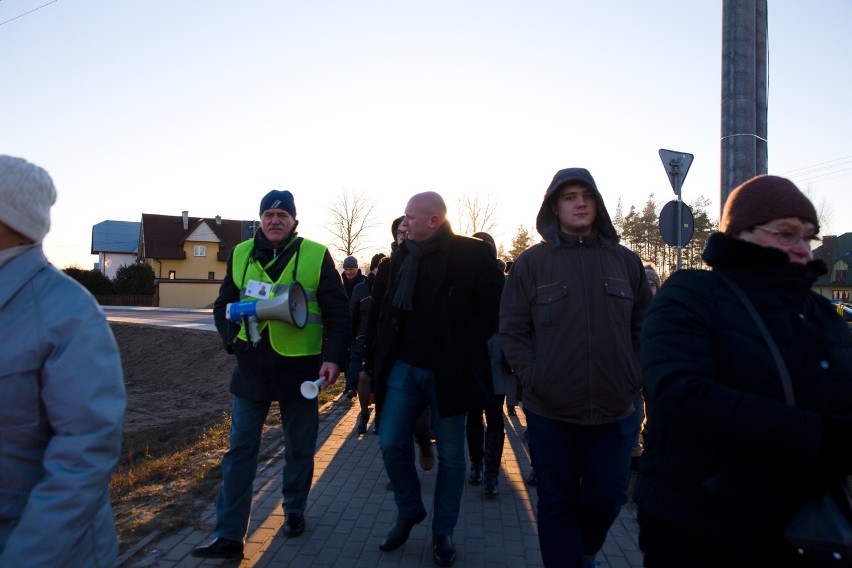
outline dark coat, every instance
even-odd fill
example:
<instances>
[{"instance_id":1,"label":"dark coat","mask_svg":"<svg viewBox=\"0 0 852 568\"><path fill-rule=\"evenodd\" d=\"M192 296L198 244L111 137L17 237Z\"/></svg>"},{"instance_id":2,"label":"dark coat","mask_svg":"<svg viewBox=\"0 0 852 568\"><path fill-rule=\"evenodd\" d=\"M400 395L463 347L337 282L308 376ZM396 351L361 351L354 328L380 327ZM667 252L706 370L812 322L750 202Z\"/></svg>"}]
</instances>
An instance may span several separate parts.
<instances>
[{"instance_id":1,"label":"dark coat","mask_svg":"<svg viewBox=\"0 0 852 568\"><path fill-rule=\"evenodd\" d=\"M323 360L345 365L349 340L350 318L347 300L339 273L330 254L327 250L323 257L317 294L317 301L321 311L323 330L323 354L314 356L283 357L273 350L268 339L268 328L263 331L263 340L255 347L249 348L248 342L231 343L241 326L226 319L225 311L227 303L240 301L240 290L233 281L232 272L233 252L229 258L226 273L213 309L214 321L227 351L236 355L237 363L232 374L230 390L233 394L253 400L266 401L301 400L300 387L302 382L316 379ZM273 282L277 279L295 252L295 241L291 247L290 241L276 250L258 230L252 255L265 265L275 258L279 260L266 270Z\"/></svg>"},{"instance_id":2,"label":"dark coat","mask_svg":"<svg viewBox=\"0 0 852 568\"><path fill-rule=\"evenodd\" d=\"M421 261L421 268L428 268L428 274L422 274L429 282L427 293L429 297L426 318L428 324L414 339L428 346L433 358L438 403L441 417L459 414L483 404L491 395L492 381L487 344L489 338L497 329L499 302L503 280L490 245L480 240L454 235L446 230L440 238L441 250L428 262ZM375 372L377 405L383 400L388 376L398 356L401 324L405 313L393 305L392 301L397 289L399 270L409 251L404 243L388 262L386 289L382 262L373 289L372 309L380 315L374 346L370 346L366 367Z\"/></svg>"},{"instance_id":3,"label":"dark coat","mask_svg":"<svg viewBox=\"0 0 852 568\"><path fill-rule=\"evenodd\" d=\"M352 323L350 340L362 349L367 330L368 320L371 303L371 296L373 284L375 280L375 274L369 273L365 280L355 287L349 300L350 312Z\"/></svg>"},{"instance_id":4,"label":"dark coat","mask_svg":"<svg viewBox=\"0 0 852 568\"><path fill-rule=\"evenodd\" d=\"M772 565L771 556L785 553L782 528L805 493L818 490L839 473L832 466L832 457L852 449L852 441L846 440L843 447L821 449L823 414L852 417L852 337L828 301L809 289L824 267L820 260L803 267L790 264L785 253L716 233L711 236L704 254L706 262L738 284L753 303L778 346L791 376L797 407L785 404L779 372L763 337L740 301L719 277L708 271L684 270L674 273L661 288L646 314L641 343L641 359L648 396L648 424L635 499L642 513L659 518L740 557L765 561L754 565Z\"/></svg>"},{"instance_id":5,"label":"dark coat","mask_svg":"<svg viewBox=\"0 0 852 568\"><path fill-rule=\"evenodd\" d=\"M359 268L355 276L351 279L347 278L345 274L342 275L342 279L347 298L351 299L355 287L365 281L366 277L364 276Z\"/></svg>"}]
</instances>

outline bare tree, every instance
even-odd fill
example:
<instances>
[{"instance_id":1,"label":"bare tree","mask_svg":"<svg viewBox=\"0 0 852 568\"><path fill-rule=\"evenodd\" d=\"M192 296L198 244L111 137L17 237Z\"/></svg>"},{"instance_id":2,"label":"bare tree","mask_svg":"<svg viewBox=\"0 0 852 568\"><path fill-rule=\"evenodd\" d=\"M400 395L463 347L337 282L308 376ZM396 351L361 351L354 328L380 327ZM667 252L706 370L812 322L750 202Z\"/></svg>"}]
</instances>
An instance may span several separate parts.
<instances>
[{"instance_id":1,"label":"bare tree","mask_svg":"<svg viewBox=\"0 0 852 568\"><path fill-rule=\"evenodd\" d=\"M354 255L365 247L363 238L368 230L377 226L378 222L373 219L373 211L376 205L375 201L369 201L363 194L352 191L342 191L328 208L329 218L325 228L333 236L334 242L330 245L346 256Z\"/></svg>"},{"instance_id":2,"label":"bare tree","mask_svg":"<svg viewBox=\"0 0 852 568\"><path fill-rule=\"evenodd\" d=\"M813 189L809 184L808 187L802 190L806 197L811 201L816 210L821 234L830 234L834 210L824 197L819 200Z\"/></svg>"},{"instance_id":3,"label":"bare tree","mask_svg":"<svg viewBox=\"0 0 852 568\"><path fill-rule=\"evenodd\" d=\"M497 227L496 216L496 203L492 202L490 196L486 196L484 204L478 194L471 195L467 194L458 199L458 234L467 235L471 235L477 232L484 232L493 234Z\"/></svg>"}]
</instances>

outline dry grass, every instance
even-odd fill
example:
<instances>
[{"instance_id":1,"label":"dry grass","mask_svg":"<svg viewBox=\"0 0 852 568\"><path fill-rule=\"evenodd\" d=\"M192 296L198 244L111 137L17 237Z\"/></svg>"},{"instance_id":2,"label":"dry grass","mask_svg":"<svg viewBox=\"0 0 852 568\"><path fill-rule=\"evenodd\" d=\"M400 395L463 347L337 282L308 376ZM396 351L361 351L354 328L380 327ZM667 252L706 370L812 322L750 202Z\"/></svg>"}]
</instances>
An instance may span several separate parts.
<instances>
[{"instance_id":1,"label":"dry grass","mask_svg":"<svg viewBox=\"0 0 852 568\"><path fill-rule=\"evenodd\" d=\"M228 445L229 416L225 415L214 423L205 426L194 439L177 447L158 447L155 440L141 448L125 448L125 456L111 479L110 489L122 553L153 532L168 534L194 523L202 512L214 502L221 478L220 463ZM261 460L267 456L270 448L280 441L280 424L277 403L274 403L264 426L261 448ZM321 391L319 403L322 405L334 399L342 392L344 381L339 379L331 388Z\"/></svg>"}]
</instances>

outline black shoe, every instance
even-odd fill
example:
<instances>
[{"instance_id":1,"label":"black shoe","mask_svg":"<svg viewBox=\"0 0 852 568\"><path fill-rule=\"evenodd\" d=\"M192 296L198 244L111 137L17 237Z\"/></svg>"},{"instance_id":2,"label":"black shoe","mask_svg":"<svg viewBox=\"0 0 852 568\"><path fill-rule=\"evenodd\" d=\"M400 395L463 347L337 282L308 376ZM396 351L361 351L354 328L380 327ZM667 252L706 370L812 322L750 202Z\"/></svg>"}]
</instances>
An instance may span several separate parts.
<instances>
[{"instance_id":1,"label":"black shoe","mask_svg":"<svg viewBox=\"0 0 852 568\"><path fill-rule=\"evenodd\" d=\"M369 418L370 414L369 409L365 412L360 412L358 417L357 426L357 432L359 435L366 434L367 429L367 425Z\"/></svg>"},{"instance_id":2,"label":"black shoe","mask_svg":"<svg viewBox=\"0 0 852 568\"><path fill-rule=\"evenodd\" d=\"M243 558L243 552L244 544L240 542L218 537L207 546L199 547L192 550L191 555L195 557L202 558L239 559Z\"/></svg>"},{"instance_id":3,"label":"black shoe","mask_svg":"<svg viewBox=\"0 0 852 568\"><path fill-rule=\"evenodd\" d=\"M302 534L305 529L305 524L304 515L297 513L291 513L286 515L286 518L284 526L284 532L289 537L296 537Z\"/></svg>"},{"instance_id":4,"label":"black shoe","mask_svg":"<svg viewBox=\"0 0 852 568\"><path fill-rule=\"evenodd\" d=\"M377 413L374 419L372 430L373 435L374 434L379 434L379 429L380 415Z\"/></svg>"},{"instance_id":5,"label":"black shoe","mask_svg":"<svg viewBox=\"0 0 852 568\"><path fill-rule=\"evenodd\" d=\"M484 480L483 493L485 497L495 497L498 495L497 484L497 475L486 475Z\"/></svg>"},{"instance_id":6,"label":"black shoe","mask_svg":"<svg viewBox=\"0 0 852 568\"><path fill-rule=\"evenodd\" d=\"M471 463L471 470L468 479L469 483L473 485L480 485L483 480L483 472L481 463Z\"/></svg>"},{"instance_id":7,"label":"black shoe","mask_svg":"<svg viewBox=\"0 0 852 568\"><path fill-rule=\"evenodd\" d=\"M354 399L357 395L357 390L353 389L348 389L344 391L343 396L348 399Z\"/></svg>"},{"instance_id":8,"label":"black shoe","mask_svg":"<svg viewBox=\"0 0 852 568\"><path fill-rule=\"evenodd\" d=\"M452 540L452 536L448 535L435 535L433 538L433 559L438 566L446 567L453 566L456 554L455 548Z\"/></svg>"},{"instance_id":9,"label":"black shoe","mask_svg":"<svg viewBox=\"0 0 852 568\"><path fill-rule=\"evenodd\" d=\"M534 468L532 468L528 476L526 477L525 482L528 485L532 486L536 486L538 482L538 479L537 474Z\"/></svg>"},{"instance_id":10,"label":"black shoe","mask_svg":"<svg viewBox=\"0 0 852 568\"><path fill-rule=\"evenodd\" d=\"M403 545L407 540L413 527L423 521L428 516L424 508L416 518L412 519L404 519L396 518L384 542L378 547L384 551L392 551Z\"/></svg>"}]
</instances>

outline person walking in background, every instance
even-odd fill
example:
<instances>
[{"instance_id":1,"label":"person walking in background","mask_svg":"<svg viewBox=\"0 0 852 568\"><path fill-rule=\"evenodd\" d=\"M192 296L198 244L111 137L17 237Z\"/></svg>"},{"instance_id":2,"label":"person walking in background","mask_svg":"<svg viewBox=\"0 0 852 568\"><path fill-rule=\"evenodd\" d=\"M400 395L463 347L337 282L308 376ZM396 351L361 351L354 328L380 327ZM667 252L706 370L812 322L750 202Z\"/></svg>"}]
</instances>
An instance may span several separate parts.
<instances>
[{"instance_id":1,"label":"person walking in background","mask_svg":"<svg viewBox=\"0 0 852 568\"><path fill-rule=\"evenodd\" d=\"M491 367L493 392L483 406L468 411L466 430L470 461L469 483L473 485L483 485L483 496L494 497L498 495L498 478L505 436L505 430L502 411L508 380L507 375L511 375L503 356L497 332L488 339L488 348ZM502 262L496 259L496 244L491 236L484 232L476 232L471 237L485 241L490 245L496 261ZM485 416L486 425L483 427L483 412Z\"/></svg>"},{"instance_id":2,"label":"person walking in background","mask_svg":"<svg viewBox=\"0 0 852 568\"><path fill-rule=\"evenodd\" d=\"M404 231L399 230L399 226L405 216L400 216L392 221L391 230L393 237L391 244L390 257L380 261L376 271L376 275L371 294L371 300L364 345L365 353L361 371L359 375L359 384L364 381L370 382L372 390L375 394L375 384L372 369L366 366L372 362L375 344L377 343L378 323L382 315L382 301L388 286L390 264L389 260L396 252L405 239ZM375 414L372 432L378 435L381 411L380 401L375 399Z\"/></svg>"},{"instance_id":3,"label":"person walking in background","mask_svg":"<svg viewBox=\"0 0 852 568\"><path fill-rule=\"evenodd\" d=\"M344 287L346 292L347 298L351 298L354 287L363 282L366 278L361 272L357 258L353 256L347 256L343 262L343 279Z\"/></svg>"},{"instance_id":4,"label":"person walking in background","mask_svg":"<svg viewBox=\"0 0 852 568\"><path fill-rule=\"evenodd\" d=\"M369 272L365 281L356 286L350 299L350 313L352 320L352 342L350 346L350 364L347 373L347 380L350 374L360 378L357 385L358 397L361 409L357 423L357 434L366 434L370 414L369 409L372 390L370 381L365 375L362 380L360 371L363 363L364 353L364 345L372 296L372 289L379 263L387 256L381 253L372 256Z\"/></svg>"},{"instance_id":5,"label":"person walking in background","mask_svg":"<svg viewBox=\"0 0 852 568\"><path fill-rule=\"evenodd\" d=\"M656 270L656 267L653 262L646 262L644 266L645 266L645 272L648 279L652 295L656 295L656 294L661 286L661 280L659 275Z\"/></svg>"},{"instance_id":6,"label":"person walking in background","mask_svg":"<svg viewBox=\"0 0 852 568\"><path fill-rule=\"evenodd\" d=\"M643 451L642 439L646 421L646 395L644 387L637 396L634 405L636 409L636 418L640 428L631 456L631 470L635 472L638 468L639 459L642 455ZM662 284L654 263L649 261L644 264L646 277L647 277L652 296L656 294Z\"/></svg>"},{"instance_id":7,"label":"person walking in background","mask_svg":"<svg viewBox=\"0 0 852 568\"><path fill-rule=\"evenodd\" d=\"M285 447L282 491L285 516L284 533L290 537L299 536L305 529L304 512L313 474L318 428L318 403L316 398L307 400L300 393L301 383L310 377L324 377L323 387L339 379L341 361L345 360L350 328L348 303L340 276L325 246L298 236L295 204L291 192L272 190L260 202L260 229L253 238L237 245L229 258L226 273L213 309L215 323L226 349L237 356L230 387L233 396L229 448L222 461L223 480L216 505L217 518L214 541L193 551L193 556L204 558L241 558L250 518L252 493L263 426L272 402L279 402ZM308 322L302 330L286 321L268 320L259 322L261 340L254 345L242 323L228 320L225 313L227 304L249 298L268 299L285 292L295 281L302 285L308 298Z\"/></svg>"},{"instance_id":8,"label":"person walking in background","mask_svg":"<svg viewBox=\"0 0 852 568\"><path fill-rule=\"evenodd\" d=\"M811 495L817 495L852 471L852 336L827 299L810 290L813 282L827 270L822 260L814 260L809 243L818 240L819 222L814 206L790 180L765 174L751 179L733 190L725 203L719 232L711 235L701 257L713 270L679 270L669 277L649 308L642 334L641 355L649 401L649 418L635 498L639 508L640 542L647 567L805 566L797 551L783 539L784 527L799 503ZM741 291L753 306L780 352L780 364L771 353L769 343L735 290ZM780 369L783 364L789 373L795 407L786 402Z\"/></svg>"},{"instance_id":9,"label":"person walking in background","mask_svg":"<svg viewBox=\"0 0 852 568\"><path fill-rule=\"evenodd\" d=\"M57 198L54 184L45 170L20 158L2 155L0 159L0 322L7 333L0 356L0 516L0 567L112 566L120 551L109 493L110 477L120 457L126 398L119 350L102 310L88 291L48 263L41 244L50 227L50 208Z\"/></svg>"},{"instance_id":10,"label":"person walking in background","mask_svg":"<svg viewBox=\"0 0 852 568\"><path fill-rule=\"evenodd\" d=\"M455 562L455 548L452 537L458 517L465 476L465 419L468 408L483 404L492 384L486 340L496 331L500 291L503 279L488 245L478 240L454 235L446 219L446 207L439 193L429 192L415 195L409 200L399 229L405 232L406 239L397 252L391 256L387 291L382 299L382 314L374 352L375 362L364 367L375 372L377 401L384 399L379 437L385 467L392 483L397 510L397 517L380 549L393 551L405 543L413 527L427 516L414 463L412 436L416 420L425 406L431 406L433 430L437 444L438 464L432 523L434 561L443 567Z\"/></svg>"},{"instance_id":11,"label":"person walking in background","mask_svg":"<svg viewBox=\"0 0 852 568\"><path fill-rule=\"evenodd\" d=\"M537 229L544 240L519 255L508 277L501 301L500 334L503 350L522 387L531 458L537 475L539 541L545 566L592 567L610 526L626 501L630 475L630 455L638 430L633 403L643 384L638 357L640 328L651 294L641 261L635 253L618 244L619 240L592 175L583 168L559 170L547 190L537 218Z\"/></svg>"},{"instance_id":12,"label":"person walking in background","mask_svg":"<svg viewBox=\"0 0 852 568\"><path fill-rule=\"evenodd\" d=\"M343 262L343 282L347 298L351 301L352 296L356 287L364 282L367 278L362 274L358 264L358 260L353 256L347 256ZM358 376L361 366L362 354L356 353L354 357L350 350L348 361L349 361L344 377L345 381L343 396L349 399L355 398L358 393Z\"/></svg>"}]
</instances>

